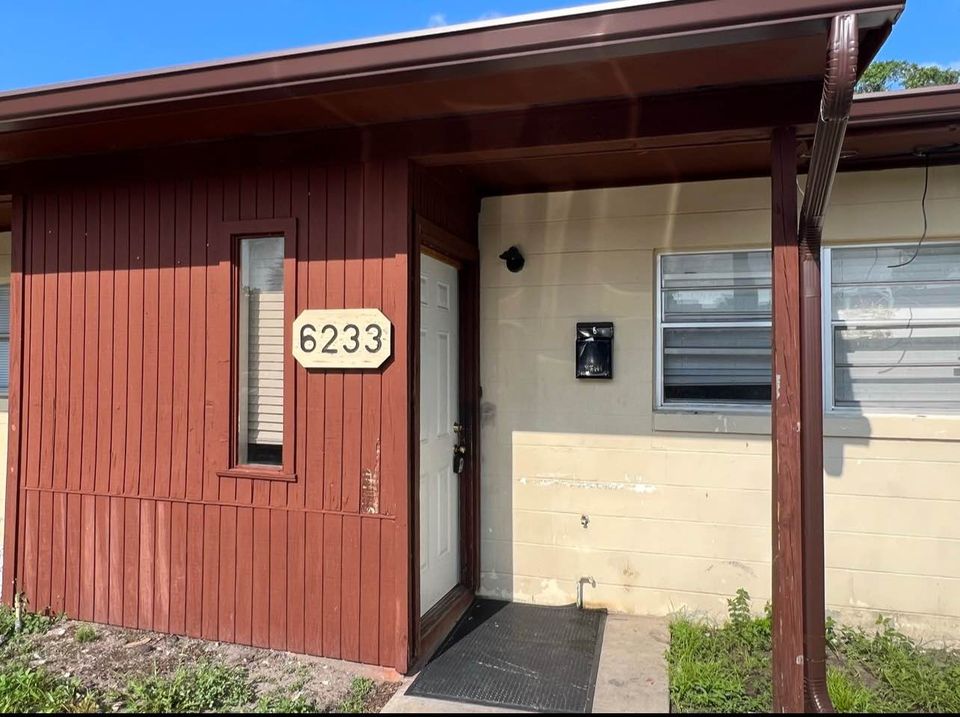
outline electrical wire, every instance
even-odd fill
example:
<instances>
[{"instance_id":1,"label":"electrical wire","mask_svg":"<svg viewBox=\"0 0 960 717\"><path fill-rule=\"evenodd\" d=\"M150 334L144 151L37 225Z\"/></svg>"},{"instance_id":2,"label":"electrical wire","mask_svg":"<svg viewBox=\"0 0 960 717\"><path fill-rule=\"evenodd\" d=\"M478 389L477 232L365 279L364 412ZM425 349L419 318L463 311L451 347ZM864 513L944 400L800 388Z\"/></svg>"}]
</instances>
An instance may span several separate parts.
<instances>
[{"instance_id":1,"label":"electrical wire","mask_svg":"<svg viewBox=\"0 0 960 717\"><path fill-rule=\"evenodd\" d=\"M925 161L925 168L924 185L921 205L923 220L923 231L912 256L907 260L898 264L890 265L886 268L893 269L904 267L912 263L918 258L920 251L928 233L929 224L926 204L929 185L930 159L929 153L925 153L921 155Z\"/></svg>"}]
</instances>

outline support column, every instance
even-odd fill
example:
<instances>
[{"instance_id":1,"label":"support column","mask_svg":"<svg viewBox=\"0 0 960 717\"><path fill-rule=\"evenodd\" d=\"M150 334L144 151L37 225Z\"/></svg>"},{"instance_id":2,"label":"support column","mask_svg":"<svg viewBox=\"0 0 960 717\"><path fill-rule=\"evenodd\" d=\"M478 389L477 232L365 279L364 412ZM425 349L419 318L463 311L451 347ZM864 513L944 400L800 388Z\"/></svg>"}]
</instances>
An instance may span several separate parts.
<instances>
[{"instance_id":1,"label":"support column","mask_svg":"<svg viewBox=\"0 0 960 717\"><path fill-rule=\"evenodd\" d=\"M772 350L772 559L772 608L774 712L800 712L804 711L803 606L802 453L801 302L801 283L798 235L796 134L794 128L780 128L774 131L772 143L772 281L773 307Z\"/></svg>"}]
</instances>

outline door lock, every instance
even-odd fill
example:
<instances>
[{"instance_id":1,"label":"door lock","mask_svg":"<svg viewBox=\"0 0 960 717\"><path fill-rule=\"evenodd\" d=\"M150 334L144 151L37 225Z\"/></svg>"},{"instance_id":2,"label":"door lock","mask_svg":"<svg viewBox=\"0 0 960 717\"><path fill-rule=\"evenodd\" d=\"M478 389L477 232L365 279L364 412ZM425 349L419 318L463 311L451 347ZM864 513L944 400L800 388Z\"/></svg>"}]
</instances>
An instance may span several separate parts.
<instances>
[{"instance_id":1,"label":"door lock","mask_svg":"<svg viewBox=\"0 0 960 717\"><path fill-rule=\"evenodd\" d=\"M459 475L463 473L465 466L466 446L464 440L464 427L458 422L453 426L456 439L453 451L453 473Z\"/></svg>"}]
</instances>

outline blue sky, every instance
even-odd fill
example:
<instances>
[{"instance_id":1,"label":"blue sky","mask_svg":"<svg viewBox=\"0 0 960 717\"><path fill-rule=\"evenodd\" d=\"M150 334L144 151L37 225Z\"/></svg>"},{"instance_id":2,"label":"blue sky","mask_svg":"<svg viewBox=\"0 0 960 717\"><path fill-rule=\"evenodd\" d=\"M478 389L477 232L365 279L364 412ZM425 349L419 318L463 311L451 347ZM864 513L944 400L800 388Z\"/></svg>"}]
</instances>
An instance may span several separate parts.
<instances>
[{"instance_id":1,"label":"blue sky","mask_svg":"<svg viewBox=\"0 0 960 717\"><path fill-rule=\"evenodd\" d=\"M26 2L5 1L0 7L4 32L0 47L0 90L17 88L259 52L415 29L436 25L577 5L583 2L556 0L94 0L33 0ZM960 0L909 0L907 11L884 50L883 57L960 66Z\"/></svg>"}]
</instances>

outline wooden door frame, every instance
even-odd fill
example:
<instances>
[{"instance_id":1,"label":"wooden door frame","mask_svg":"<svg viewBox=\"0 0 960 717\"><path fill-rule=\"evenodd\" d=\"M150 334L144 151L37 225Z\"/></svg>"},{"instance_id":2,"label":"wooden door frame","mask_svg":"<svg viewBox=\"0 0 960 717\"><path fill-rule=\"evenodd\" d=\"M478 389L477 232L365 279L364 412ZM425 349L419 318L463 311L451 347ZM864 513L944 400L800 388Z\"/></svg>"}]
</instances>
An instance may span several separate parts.
<instances>
[{"instance_id":1,"label":"wooden door frame","mask_svg":"<svg viewBox=\"0 0 960 717\"><path fill-rule=\"evenodd\" d=\"M471 603L479 585L480 529L480 421L479 347L479 252L477 247L447 231L418 214L414 214L414 248L411 275L411 359L413 386L410 405L412 435L411 458L411 626L412 644L411 667L430 655ZM424 615L420 616L420 564L419 560L420 528L419 442L420 370L419 340L420 334L420 259L422 251L458 267L459 359L459 398L460 420L465 430L467 449L465 469L460 479L460 572L458 585Z\"/></svg>"}]
</instances>

